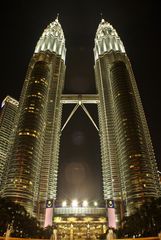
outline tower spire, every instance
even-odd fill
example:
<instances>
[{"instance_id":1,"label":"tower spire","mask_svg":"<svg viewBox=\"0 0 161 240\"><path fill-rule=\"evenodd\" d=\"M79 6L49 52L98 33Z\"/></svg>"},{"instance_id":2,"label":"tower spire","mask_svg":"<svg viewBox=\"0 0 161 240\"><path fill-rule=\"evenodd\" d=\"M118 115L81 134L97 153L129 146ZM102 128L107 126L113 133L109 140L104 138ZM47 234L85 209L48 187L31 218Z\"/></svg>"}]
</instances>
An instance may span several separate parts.
<instances>
[{"instance_id":1,"label":"tower spire","mask_svg":"<svg viewBox=\"0 0 161 240\"><path fill-rule=\"evenodd\" d=\"M100 12L101 21L103 18L103 14L104 13Z\"/></svg>"},{"instance_id":2,"label":"tower spire","mask_svg":"<svg viewBox=\"0 0 161 240\"><path fill-rule=\"evenodd\" d=\"M47 51L54 52L59 55L61 55L61 57L65 62L65 55L66 51L65 44L65 40L63 30L60 23L59 24L58 16L59 18L59 13L57 13L56 19L48 25L44 31L43 31L42 35L39 40L37 44L35 49L35 53L39 53L41 51Z\"/></svg>"},{"instance_id":3,"label":"tower spire","mask_svg":"<svg viewBox=\"0 0 161 240\"><path fill-rule=\"evenodd\" d=\"M102 18L97 30L95 40L95 46L94 50L95 56L95 60L97 60L99 55L103 54L105 52L115 51L125 53L125 50L123 44L116 31L113 27L109 22L107 22Z\"/></svg>"},{"instance_id":4,"label":"tower spire","mask_svg":"<svg viewBox=\"0 0 161 240\"><path fill-rule=\"evenodd\" d=\"M105 21L103 17L103 13L101 11L100 15L101 19L101 23L104 23Z\"/></svg>"},{"instance_id":5,"label":"tower spire","mask_svg":"<svg viewBox=\"0 0 161 240\"><path fill-rule=\"evenodd\" d=\"M57 13L57 15L56 20L59 21L59 13Z\"/></svg>"}]
</instances>

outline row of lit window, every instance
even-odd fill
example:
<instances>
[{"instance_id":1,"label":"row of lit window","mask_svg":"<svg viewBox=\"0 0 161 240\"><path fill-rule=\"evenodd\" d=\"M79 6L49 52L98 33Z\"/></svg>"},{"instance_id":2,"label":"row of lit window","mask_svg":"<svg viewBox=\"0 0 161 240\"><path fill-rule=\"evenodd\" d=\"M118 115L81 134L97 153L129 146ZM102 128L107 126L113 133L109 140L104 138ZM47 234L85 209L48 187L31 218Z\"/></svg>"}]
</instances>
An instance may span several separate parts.
<instances>
[{"instance_id":1,"label":"row of lit window","mask_svg":"<svg viewBox=\"0 0 161 240\"><path fill-rule=\"evenodd\" d=\"M119 92L120 93L115 94L115 97L118 97L123 94ZM134 95L133 94L132 92L128 92L130 95ZM127 92L126 92L126 93L127 93Z\"/></svg>"},{"instance_id":2,"label":"row of lit window","mask_svg":"<svg viewBox=\"0 0 161 240\"><path fill-rule=\"evenodd\" d=\"M34 97L42 99L45 97L41 94L30 94L32 95L28 95L28 97Z\"/></svg>"},{"instance_id":3,"label":"row of lit window","mask_svg":"<svg viewBox=\"0 0 161 240\"><path fill-rule=\"evenodd\" d=\"M21 132L17 135L19 135L22 136L20 135L25 136L31 136L37 138L39 137L36 135L37 134L26 132Z\"/></svg>"},{"instance_id":4,"label":"row of lit window","mask_svg":"<svg viewBox=\"0 0 161 240\"><path fill-rule=\"evenodd\" d=\"M21 182L31 185L33 184L32 181L30 181L23 179L17 179L13 180L15 179L10 179L11 182L16 183L23 183Z\"/></svg>"},{"instance_id":5,"label":"row of lit window","mask_svg":"<svg viewBox=\"0 0 161 240\"><path fill-rule=\"evenodd\" d=\"M129 158L141 157L143 155L139 153L137 154L129 155Z\"/></svg>"},{"instance_id":6,"label":"row of lit window","mask_svg":"<svg viewBox=\"0 0 161 240\"><path fill-rule=\"evenodd\" d=\"M24 109L29 111L30 110L34 110L39 111L39 108L32 106L28 106L30 107L27 107Z\"/></svg>"},{"instance_id":7,"label":"row of lit window","mask_svg":"<svg viewBox=\"0 0 161 240\"><path fill-rule=\"evenodd\" d=\"M39 132L37 130L33 129L26 128L22 130L28 132L33 132L39 134Z\"/></svg>"},{"instance_id":8,"label":"row of lit window","mask_svg":"<svg viewBox=\"0 0 161 240\"><path fill-rule=\"evenodd\" d=\"M42 83L47 86L48 86L48 83L42 79L38 80L36 80L33 82L38 83L42 84Z\"/></svg>"}]
</instances>

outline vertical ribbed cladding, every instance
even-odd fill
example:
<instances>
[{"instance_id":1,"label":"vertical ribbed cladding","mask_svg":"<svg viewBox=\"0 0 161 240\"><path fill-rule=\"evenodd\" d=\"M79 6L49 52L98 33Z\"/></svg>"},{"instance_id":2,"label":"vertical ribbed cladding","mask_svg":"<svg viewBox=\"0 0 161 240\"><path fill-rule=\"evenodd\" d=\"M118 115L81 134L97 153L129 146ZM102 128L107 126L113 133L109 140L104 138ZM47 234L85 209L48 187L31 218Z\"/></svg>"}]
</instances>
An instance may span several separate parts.
<instances>
[{"instance_id":1,"label":"vertical ribbed cladding","mask_svg":"<svg viewBox=\"0 0 161 240\"><path fill-rule=\"evenodd\" d=\"M60 126L61 110L60 100L64 84L65 66L65 54L66 52L64 35L60 24L57 19L46 28L37 44L34 54L30 62L20 97L20 103L16 121L16 127L14 141L13 145L9 153L9 162L6 173L6 179L3 197L8 197L24 206L32 215L39 216L43 225L45 205L44 204L48 197L56 199L57 175L59 139L58 133Z\"/></svg>"},{"instance_id":2,"label":"vertical ribbed cladding","mask_svg":"<svg viewBox=\"0 0 161 240\"><path fill-rule=\"evenodd\" d=\"M35 49L35 53L39 53L43 51L48 51L52 53L56 53L56 54L61 56L61 59L65 61L66 51L65 44L65 40L63 31L61 26L57 18L56 20L49 24L45 30L44 31L37 44Z\"/></svg>"},{"instance_id":3,"label":"vertical ribbed cladding","mask_svg":"<svg viewBox=\"0 0 161 240\"><path fill-rule=\"evenodd\" d=\"M56 198L57 185L58 163L59 152L60 132L61 122L62 106L60 102L61 97L64 85L65 71L65 57L66 53L64 33L57 18L54 22L50 23L44 31L42 35L39 40L35 49L35 56L48 55L50 56L50 76L51 76L49 85L48 100L46 116L45 130L43 146L42 148L43 150L40 174L40 178L37 185L37 194L35 194L34 201L35 208L34 211L43 226L46 204L46 199L51 199L55 200Z\"/></svg>"},{"instance_id":4,"label":"vertical ribbed cladding","mask_svg":"<svg viewBox=\"0 0 161 240\"><path fill-rule=\"evenodd\" d=\"M100 128L101 132L100 137L101 144L102 162L103 181L104 197L105 200L111 199L115 200L116 214L116 218L117 226L120 226L121 212L120 208L122 204L120 204L122 197L120 177L119 163L118 159L119 159L117 151L117 144L114 125L114 117L111 92L110 85L110 69L111 63L108 59L108 54L113 55L113 52L125 54L125 50L123 44L120 39L115 29L108 23L103 18L99 25L96 33L95 42L94 52L95 62L95 70L96 84L98 92L100 99L100 104L98 105L99 121Z\"/></svg>"},{"instance_id":5,"label":"vertical ribbed cladding","mask_svg":"<svg viewBox=\"0 0 161 240\"><path fill-rule=\"evenodd\" d=\"M28 211L32 213L33 209L33 199L37 178L39 173L41 150L43 133L45 117L47 100L48 92L48 83L49 69L46 63L47 62L39 61L35 63L35 64L32 70L24 98L22 100L21 110L19 113L19 118L17 124L15 139L12 152L10 155L10 161L8 170L7 179L6 185L4 191L4 197L9 197L14 200L25 206Z\"/></svg>"},{"instance_id":6,"label":"vertical ribbed cladding","mask_svg":"<svg viewBox=\"0 0 161 240\"><path fill-rule=\"evenodd\" d=\"M95 62L99 57L99 56L105 53L112 51L118 52L125 53L125 49L123 44L121 40L116 31L111 24L102 19L101 22L98 27L95 38L95 43L94 52Z\"/></svg>"},{"instance_id":7,"label":"vertical ribbed cladding","mask_svg":"<svg viewBox=\"0 0 161 240\"><path fill-rule=\"evenodd\" d=\"M61 57L53 54L51 56L51 74L52 78L51 79L48 97L48 102L46 118L46 123L44 140L43 151L43 160L41 166L40 178L39 185L38 194L38 198L35 202L36 205L39 204L40 208L35 210L42 224L43 224L45 212L46 200L48 199L52 199L55 201L56 197L57 185L58 163L59 152L60 132L61 121L62 107L60 100L62 93L64 85L65 70L65 66L64 62Z\"/></svg>"},{"instance_id":8,"label":"vertical ribbed cladding","mask_svg":"<svg viewBox=\"0 0 161 240\"><path fill-rule=\"evenodd\" d=\"M100 102L98 105L99 122L100 130L100 138L102 165L103 181L104 199L107 200L111 199L115 200L117 227L120 223L120 212L121 190L120 192L121 186L119 168L117 149L116 139L114 125L114 118L113 114L112 101L110 89L110 84L107 80L107 77L109 74L110 65L106 58L101 58L96 62L95 69L96 82L98 93L100 98Z\"/></svg>"},{"instance_id":9,"label":"vertical ribbed cladding","mask_svg":"<svg viewBox=\"0 0 161 240\"><path fill-rule=\"evenodd\" d=\"M105 199L112 197L118 204L116 207L118 225L120 224L120 220L125 214L130 215L146 201L149 201L153 198L161 196L157 171L157 167L149 131L143 108L130 62L127 56L123 45L116 32L110 24L102 20L98 27L95 39L95 46L94 50L95 58L95 69L96 85L100 99L100 103L98 107L99 111L99 118L101 134L100 136L102 157L102 163L104 194ZM119 201L123 203L119 211L119 202ZM126 212L124 212L124 206L126 206Z\"/></svg>"},{"instance_id":10,"label":"vertical ribbed cladding","mask_svg":"<svg viewBox=\"0 0 161 240\"><path fill-rule=\"evenodd\" d=\"M60 101L64 86L65 72L65 67L64 62L58 59L59 66L56 69L56 74L53 75L53 77L57 82L56 91L55 106L53 118L52 127L52 134L53 142L51 150L51 161L52 159L51 166L49 175L48 190L48 196L49 200L51 198L55 200L56 200L57 192L57 180L58 170L59 150L60 142L61 130L62 110L62 106L63 108L61 101ZM51 95L51 99L54 99L54 95L55 95L52 90ZM57 71L58 69L58 73Z\"/></svg>"},{"instance_id":11,"label":"vertical ribbed cladding","mask_svg":"<svg viewBox=\"0 0 161 240\"><path fill-rule=\"evenodd\" d=\"M12 138L14 125L15 117L17 113L18 109L18 101L9 96L6 96L2 103L1 108L2 106L0 117L0 143L1 141L0 148L0 189L1 191L3 187L2 181L4 184L4 175L7 162L7 153L10 148L12 142Z\"/></svg>"},{"instance_id":12,"label":"vertical ribbed cladding","mask_svg":"<svg viewBox=\"0 0 161 240\"><path fill-rule=\"evenodd\" d=\"M152 174L148 176L147 181L150 181L151 183L151 178L153 179L154 187L155 185L156 197L161 195L161 187L159 183L159 179L157 161L156 163L155 155L151 138L147 122L146 117L144 111L139 93L135 79L131 66L130 62L128 61L126 64L127 68L129 72L129 75L131 79L131 83L136 97L135 99L137 104L139 113L141 118L142 126L144 137L144 139L146 143L148 158L151 164L151 166L153 169L153 170Z\"/></svg>"},{"instance_id":13,"label":"vertical ribbed cladding","mask_svg":"<svg viewBox=\"0 0 161 240\"><path fill-rule=\"evenodd\" d=\"M150 160L146 140L146 135L144 132L140 113L136 101L136 97L133 90L128 70L124 62L118 61L112 65L110 73L111 73L111 93L113 97L113 102L115 118L115 128L118 145L118 150L120 163L121 175L124 188L123 191L125 193L125 197L127 206L127 213L130 214L145 201L149 198L157 197L156 190L156 181L154 181L154 171L152 165L151 158Z\"/></svg>"}]
</instances>

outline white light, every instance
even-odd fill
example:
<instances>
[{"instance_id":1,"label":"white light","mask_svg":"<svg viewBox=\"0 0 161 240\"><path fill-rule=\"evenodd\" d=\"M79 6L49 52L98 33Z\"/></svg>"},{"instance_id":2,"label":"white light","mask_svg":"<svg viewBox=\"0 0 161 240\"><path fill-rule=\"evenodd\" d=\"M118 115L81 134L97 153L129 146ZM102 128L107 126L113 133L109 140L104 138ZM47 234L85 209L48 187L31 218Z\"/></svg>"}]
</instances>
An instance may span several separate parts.
<instances>
[{"instance_id":1,"label":"white light","mask_svg":"<svg viewBox=\"0 0 161 240\"><path fill-rule=\"evenodd\" d=\"M99 205L98 204L95 200L94 205L95 207Z\"/></svg>"},{"instance_id":2,"label":"white light","mask_svg":"<svg viewBox=\"0 0 161 240\"><path fill-rule=\"evenodd\" d=\"M72 201L72 207L78 207L78 201L76 199Z\"/></svg>"},{"instance_id":3,"label":"white light","mask_svg":"<svg viewBox=\"0 0 161 240\"><path fill-rule=\"evenodd\" d=\"M67 206L67 202L65 201L62 202L62 207L66 207Z\"/></svg>"},{"instance_id":4,"label":"white light","mask_svg":"<svg viewBox=\"0 0 161 240\"><path fill-rule=\"evenodd\" d=\"M87 207L88 205L88 201L86 200L84 200L82 205L84 206L82 207Z\"/></svg>"},{"instance_id":5,"label":"white light","mask_svg":"<svg viewBox=\"0 0 161 240\"><path fill-rule=\"evenodd\" d=\"M2 109L5 104L5 101L3 101L1 105L1 107Z\"/></svg>"}]
</instances>

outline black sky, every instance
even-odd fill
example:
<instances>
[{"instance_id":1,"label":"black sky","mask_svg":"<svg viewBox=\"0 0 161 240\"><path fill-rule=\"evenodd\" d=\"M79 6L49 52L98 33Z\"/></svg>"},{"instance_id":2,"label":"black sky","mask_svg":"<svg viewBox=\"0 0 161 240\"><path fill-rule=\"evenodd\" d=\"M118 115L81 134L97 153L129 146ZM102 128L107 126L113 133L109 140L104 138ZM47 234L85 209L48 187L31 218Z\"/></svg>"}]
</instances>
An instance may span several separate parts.
<instances>
[{"instance_id":1,"label":"black sky","mask_svg":"<svg viewBox=\"0 0 161 240\"><path fill-rule=\"evenodd\" d=\"M49 0L44 1L38 0L30 1L22 0L6 1L1 9L0 20L1 30L1 75L0 102L7 94L18 99L24 81L27 68L37 42L44 29L49 23L55 19L58 12L60 13L59 19L65 34L67 51L66 63L67 67L66 72L65 93L95 93L95 88L93 68L94 63L93 56L94 39L97 27L100 21L100 13L103 12L103 18L111 23L117 31L123 42L127 53L130 59L136 79L149 126L150 131L159 168L161 171L161 141L160 106L161 100L160 85L161 27L161 13L160 0L151 1L149 0L133 0L129 1L123 0L99 1L95 4L94 1L63 1L66 3ZM79 198L102 199L100 155L98 134L83 112L79 110L64 131L61 142L59 181L59 189L58 193L59 199L77 197ZM63 122L64 122L72 106L64 107ZM89 108L97 122L96 110L95 106Z\"/></svg>"}]
</instances>

